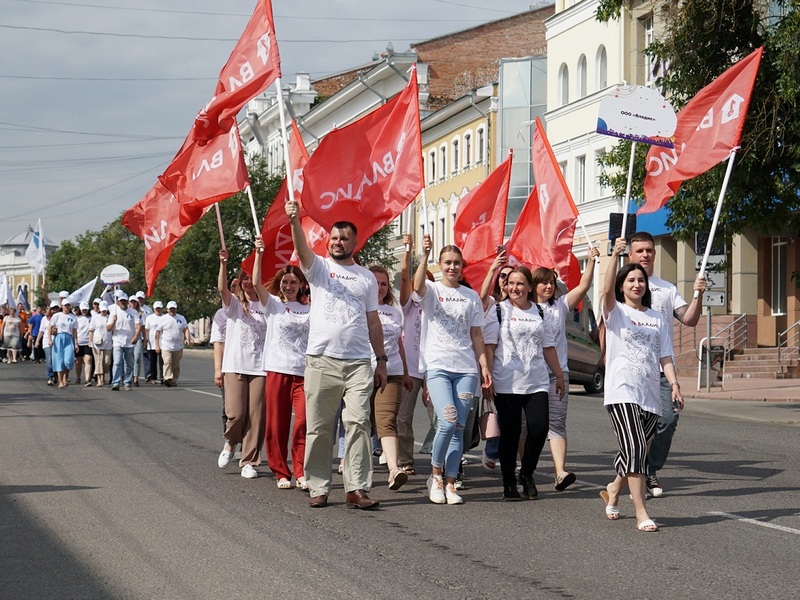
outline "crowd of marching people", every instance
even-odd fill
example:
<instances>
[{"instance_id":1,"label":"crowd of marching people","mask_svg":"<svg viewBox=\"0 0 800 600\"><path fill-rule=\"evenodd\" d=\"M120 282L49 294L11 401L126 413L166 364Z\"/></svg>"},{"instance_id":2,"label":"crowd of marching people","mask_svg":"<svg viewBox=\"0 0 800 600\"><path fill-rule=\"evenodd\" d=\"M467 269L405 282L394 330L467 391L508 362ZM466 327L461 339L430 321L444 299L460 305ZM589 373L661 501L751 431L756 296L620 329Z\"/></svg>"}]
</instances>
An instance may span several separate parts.
<instances>
[{"instance_id":1,"label":"crowd of marching people","mask_svg":"<svg viewBox=\"0 0 800 600\"><path fill-rule=\"evenodd\" d=\"M177 385L183 348L192 344L188 324L184 316L177 312L178 304L174 301L168 301L165 313L162 301L155 301L152 309L144 303L145 293L140 291L129 297L124 291L107 289L102 298L95 298L92 303L78 301L75 307L69 293L63 290L47 307L40 305L29 316L22 306L2 311L3 362L16 363L26 359L36 363L45 363L47 385L64 388L73 383L99 387L110 385L112 391L127 390L140 386L140 381L171 387Z\"/></svg>"},{"instance_id":2,"label":"crowd of marching people","mask_svg":"<svg viewBox=\"0 0 800 600\"><path fill-rule=\"evenodd\" d=\"M535 499L539 495L533 476L545 444L549 441L555 491L564 491L578 479L567 467L567 413L569 394L566 319L581 304L592 282L599 250L592 248L579 284L560 295L555 271L544 267L511 266L502 247L479 293L471 288L463 277L464 261L459 247L446 245L437 256L441 278L436 282L427 268L432 247L430 236L423 236L418 266L412 273L411 235L404 236L406 251L401 263L399 295L393 290L389 273L382 266L361 267L353 256L359 240L355 225L342 220L330 229L329 257L317 256L308 246L299 223L297 202L285 204L300 266L286 266L268 281L262 283L263 242L256 238L253 277L242 270L229 281L226 249L220 250L218 286L223 304L212 322L216 383L223 391L223 447L216 464L226 469L241 444L241 477L258 478L262 450L279 489L306 489L312 509L326 507L332 489L333 455L337 425L343 432L339 467L348 508L373 509L380 505L368 495L374 484L373 451L377 449L386 468L388 490L398 490L416 473L412 419L419 397L428 408L433 427L427 494L431 503L455 505L465 501L459 493L463 454L473 438L471 431L481 396L496 416L500 435L488 441L483 465L491 469L499 459L503 500ZM689 309L671 285L671 301L654 303L648 284L654 253L653 240L645 235L635 241L652 249L642 263L617 270L616 262L627 241L619 239L603 284L601 309L608 348L605 405L620 448L613 465L618 477L601 493L609 520L619 517L618 498L624 486L630 488L640 531L657 530L644 505L646 493L657 495L648 453L663 420L662 397L665 389L670 413L677 413L683 404L672 359L671 316L693 325L696 300ZM700 278L694 289L704 289Z\"/></svg>"}]
</instances>

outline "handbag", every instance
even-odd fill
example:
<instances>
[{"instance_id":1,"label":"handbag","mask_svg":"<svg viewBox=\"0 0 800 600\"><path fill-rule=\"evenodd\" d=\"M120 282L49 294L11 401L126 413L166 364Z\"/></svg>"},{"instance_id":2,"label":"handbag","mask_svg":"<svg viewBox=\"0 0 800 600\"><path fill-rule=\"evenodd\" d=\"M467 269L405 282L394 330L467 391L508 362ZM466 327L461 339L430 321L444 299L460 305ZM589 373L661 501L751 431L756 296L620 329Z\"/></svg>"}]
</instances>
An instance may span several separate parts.
<instances>
[{"instance_id":1,"label":"handbag","mask_svg":"<svg viewBox=\"0 0 800 600\"><path fill-rule=\"evenodd\" d=\"M104 341L104 337L103 332L99 330L95 330L93 336L93 344L96 346L101 345Z\"/></svg>"},{"instance_id":2,"label":"handbag","mask_svg":"<svg viewBox=\"0 0 800 600\"><path fill-rule=\"evenodd\" d=\"M480 416L480 423L481 439L485 440L498 437L500 436L500 431L493 403L483 398L482 406L484 410Z\"/></svg>"}]
</instances>

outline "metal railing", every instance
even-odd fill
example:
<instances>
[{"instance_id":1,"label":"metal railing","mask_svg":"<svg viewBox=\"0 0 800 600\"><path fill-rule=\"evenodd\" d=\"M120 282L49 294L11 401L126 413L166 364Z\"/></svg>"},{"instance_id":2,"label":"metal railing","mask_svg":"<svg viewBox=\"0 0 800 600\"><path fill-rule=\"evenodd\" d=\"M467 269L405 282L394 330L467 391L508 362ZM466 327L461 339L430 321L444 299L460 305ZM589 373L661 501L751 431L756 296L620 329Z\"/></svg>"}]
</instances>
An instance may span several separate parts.
<instances>
[{"instance_id":1,"label":"metal railing","mask_svg":"<svg viewBox=\"0 0 800 600\"><path fill-rule=\"evenodd\" d=\"M783 346L790 347L790 342L792 347L796 348L800 339L800 321L797 321L784 331L778 334L778 342L777 346L778 356L778 362L781 367L782 365L782 350Z\"/></svg>"},{"instance_id":2,"label":"metal railing","mask_svg":"<svg viewBox=\"0 0 800 600\"><path fill-rule=\"evenodd\" d=\"M726 354L725 359L730 361L730 353L735 349L747 349L747 314L744 313L718 332L715 337L721 338L725 339Z\"/></svg>"}]
</instances>

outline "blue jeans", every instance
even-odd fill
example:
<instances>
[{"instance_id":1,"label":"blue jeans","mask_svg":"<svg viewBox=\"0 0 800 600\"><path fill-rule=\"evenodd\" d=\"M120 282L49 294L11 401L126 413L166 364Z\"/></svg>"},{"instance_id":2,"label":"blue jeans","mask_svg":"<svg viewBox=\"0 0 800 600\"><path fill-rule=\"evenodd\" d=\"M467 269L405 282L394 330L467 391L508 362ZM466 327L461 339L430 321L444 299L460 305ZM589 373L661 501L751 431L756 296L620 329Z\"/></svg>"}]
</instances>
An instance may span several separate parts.
<instances>
[{"instance_id":1,"label":"blue jeans","mask_svg":"<svg viewBox=\"0 0 800 600\"><path fill-rule=\"evenodd\" d=\"M142 340L138 339L134 346L133 359L133 376L139 378L143 373L143 366L144 361L143 352L143 347Z\"/></svg>"},{"instance_id":2,"label":"blue jeans","mask_svg":"<svg viewBox=\"0 0 800 600\"><path fill-rule=\"evenodd\" d=\"M463 451L463 440L464 430L474 398L474 392L478 383L478 373L454 373L439 369L427 370L426 377L428 391L438 419L438 426L433 442L431 462L432 466L443 470L445 476L455 478L458 474Z\"/></svg>"},{"instance_id":3,"label":"blue jeans","mask_svg":"<svg viewBox=\"0 0 800 600\"><path fill-rule=\"evenodd\" d=\"M673 410L670 385L666 376L662 375L660 381L660 395L662 406L662 414L659 418L655 437L648 453L648 475L653 475L664 466L670 450L673 436L676 430L679 417L679 413Z\"/></svg>"},{"instance_id":4,"label":"blue jeans","mask_svg":"<svg viewBox=\"0 0 800 600\"><path fill-rule=\"evenodd\" d=\"M47 375L48 380L53 379L55 376L52 366L52 346L43 348L45 354L45 358Z\"/></svg>"},{"instance_id":5,"label":"blue jeans","mask_svg":"<svg viewBox=\"0 0 800 600\"><path fill-rule=\"evenodd\" d=\"M113 364L112 385L119 386L122 381L126 387L131 387L133 372L134 350L133 346L125 347L113 346L112 355Z\"/></svg>"},{"instance_id":6,"label":"blue jeans","mask_svg":"<svg viewBox=\"0 0 800 600\"><path fill-rule=\"evenodd\" d=\"M484 452L487 457L493 460L498 460L500 457L500 437L494 437L486 440Z\"/></svg>"}]
</instances>

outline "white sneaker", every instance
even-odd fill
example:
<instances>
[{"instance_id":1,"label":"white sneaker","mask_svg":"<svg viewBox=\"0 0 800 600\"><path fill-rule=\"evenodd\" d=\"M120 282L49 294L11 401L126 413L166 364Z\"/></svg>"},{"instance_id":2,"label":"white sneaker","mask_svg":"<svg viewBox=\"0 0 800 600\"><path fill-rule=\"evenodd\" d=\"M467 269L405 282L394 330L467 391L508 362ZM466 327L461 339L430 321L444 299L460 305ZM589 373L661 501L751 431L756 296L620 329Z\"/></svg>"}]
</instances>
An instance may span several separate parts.
<instances>
[{"instance_id":1,"label":"white sneaker","mask_svg":"<svg viewBox=\"0 0 800 600\"><path fill-rule=\"evenodd\" d=\"M460 504L464 503L463 499L456 491L454 484L448 484L445 488L445 495L447 504L451 505Z\"/></svg>"},{"instance_id":2,"label":"white sneaker","mask_svg":"<svg viewBox=\"0 0 800 600\"><path fill-rule=\"evenodd\" d=\"M224 447L218 458L218 468L226 468L230 462L233 456L233 451L226 451Z\"/></svg>"},{"instance_id":3,"label":"white sneaker","mask_svg":"<svg viewBox=\"0 0 800 600\"><path fill-rule=\"evenodd\" d=\"M447 500L446 500L443 482L441 475L431 475L427 481L427 488L430 501L436 504L445 504Z\"/></svg>"},{"instance_id":4,"label":"white sneaker","mask_svg":"<svg viewBox=\"0 0 800 600\"><path fill-rule=\"evenodd\" d=\"M258 477L258 473L252 465L247 464L242 467L241 474L242 477L250 479L256 478Z\"/></svg>"},{"instance_id":5,"label":"white sneaker","mask_svg":"<svg viewBox=\"0 0 800 600\"><path fill-rule=\"evenodd\" d=\"M381 453L381 454L378 461L380 465L384 465L387 464L387 459L385 453Z\"/></svg>"}]
</instances>

